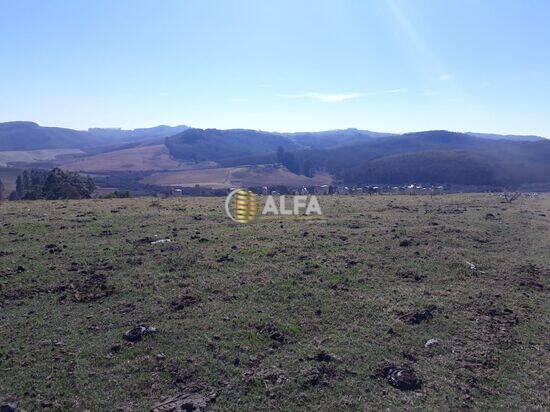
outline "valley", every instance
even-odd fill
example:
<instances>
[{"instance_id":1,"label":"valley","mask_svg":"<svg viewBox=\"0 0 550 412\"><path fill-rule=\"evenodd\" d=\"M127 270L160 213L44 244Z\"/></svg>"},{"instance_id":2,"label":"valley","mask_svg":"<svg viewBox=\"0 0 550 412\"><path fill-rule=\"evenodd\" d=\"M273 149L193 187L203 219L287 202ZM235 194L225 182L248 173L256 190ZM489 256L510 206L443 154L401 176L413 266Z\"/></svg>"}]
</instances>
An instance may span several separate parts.
<instances>
[{"instance_id":1,"label":"valley","mask_svg":"<svg viewBox=\"0 0 550 412\"><path fill-rule=\"evenodd\" d=\"M328 185L357 188L379 186L404 186L412 184L431 186L453 185L463 191L523 189L541 191L550 190L550 140L541 137L430 131L398 135L354 129L317 132L281 133L241 129L224 130L161 126L145 129L128 130L114 129L91 129L84 131L46 127L30 122L0 123L0 149L12 148L14 136L27 136L18 142L19 150L0 150L0 165L13 171L6 173L5 197L14 189L13 170L60 168L64 170L108 177L97 180L101 194L110 190L130 190L138 194L168 193L173 187L199 187L215 190L237 187L286 187L291 190Z\"/></svg>"}]
</instances>

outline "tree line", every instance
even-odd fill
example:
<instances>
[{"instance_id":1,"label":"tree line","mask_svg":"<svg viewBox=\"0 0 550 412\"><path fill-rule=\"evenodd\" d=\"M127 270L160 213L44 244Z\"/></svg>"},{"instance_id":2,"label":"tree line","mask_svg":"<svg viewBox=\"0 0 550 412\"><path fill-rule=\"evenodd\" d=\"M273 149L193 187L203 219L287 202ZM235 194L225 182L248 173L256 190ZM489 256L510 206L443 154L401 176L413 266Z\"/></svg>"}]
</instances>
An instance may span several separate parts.
<instances>
[{"instance_id":1,"label":"tree line","mask_svg":"<svg viewBox=\"0 0 550 412\"><path fill-rule=\"evenodd\" d=\"M66 172L58 168L48 171L36 169L26 170L16 178L16 189L9 196L9 200L30 200L45 199L49 200L68 199L77 199L90 198L96 187L95 182L90 178L74 172Z\"/></svg>"}]
</instances>

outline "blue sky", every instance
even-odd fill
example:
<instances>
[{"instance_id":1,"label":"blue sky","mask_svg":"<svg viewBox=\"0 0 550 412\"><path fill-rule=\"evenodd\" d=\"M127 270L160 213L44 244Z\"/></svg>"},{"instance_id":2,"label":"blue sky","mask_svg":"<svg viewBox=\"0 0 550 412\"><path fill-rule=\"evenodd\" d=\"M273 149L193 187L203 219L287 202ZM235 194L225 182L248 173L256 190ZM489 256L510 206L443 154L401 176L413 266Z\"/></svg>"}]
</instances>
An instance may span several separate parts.
<instances>
[{"instance_id":1,"label":"blue sky","mask_svg":"<svg viewBox=\"0 0 550 412\"><path fill-rule=\"evenodd\" d=\"M32 120L42 124L84 129L90 127L145 127L160 124L186 124L197 127L244 128L287 131L316 130L354 127L379 131L401 132L433 129L550 135L550 2L539 0L406 0L309 1L109 0L0 0L0 121Z\"/></svg>"}]
</instances>

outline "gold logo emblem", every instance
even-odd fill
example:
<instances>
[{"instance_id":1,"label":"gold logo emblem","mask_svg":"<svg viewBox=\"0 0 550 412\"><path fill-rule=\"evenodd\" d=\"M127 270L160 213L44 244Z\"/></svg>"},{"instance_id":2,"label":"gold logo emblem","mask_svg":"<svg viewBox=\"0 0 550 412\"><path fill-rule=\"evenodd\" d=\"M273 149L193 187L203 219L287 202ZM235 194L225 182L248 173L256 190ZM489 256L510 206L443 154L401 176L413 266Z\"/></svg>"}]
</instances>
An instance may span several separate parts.
<instances>
[{"instance_id":1,"label":"gold logo emblem","mask_svg":"<svg viewBox=\"0 0 550 412\"><path fill-rule=\"evenodd\" d=\"M225 204L225 210L228 216L234 221L238 223L248 223L254 220L257 216L259 212L259 202L256 194L250 191L243 189L235 189L227 196Z\"/></svg>"}]
</instances>

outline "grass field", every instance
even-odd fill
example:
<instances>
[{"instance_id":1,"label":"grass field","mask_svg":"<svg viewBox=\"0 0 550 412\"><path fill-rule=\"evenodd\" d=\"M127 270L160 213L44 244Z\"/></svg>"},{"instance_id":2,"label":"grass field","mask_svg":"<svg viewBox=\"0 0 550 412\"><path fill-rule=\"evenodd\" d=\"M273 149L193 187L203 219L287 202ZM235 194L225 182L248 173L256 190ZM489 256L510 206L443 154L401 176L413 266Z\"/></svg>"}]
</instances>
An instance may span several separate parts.
<instances>
[{"instance_id":1,"label":"grass field","mask_svg":"<svg viewBox=\"0 0 550 412\"><path fill-rule=\"evenodd\" d=\"M82 158L67 162L63 166L65 170L95 172L110 171L141 171L164 170L186 168L190 166L171 159L167 149L162 143L158 145L142 146L108 152Z\"/></svg>"},{"instance_id":2,"label":"grass field","mask_svg":"<svg viewBox=\"0 0 550 412\"><path fill-rule=\"evenodd\" d=\"M0 402L11 402L26 410L147 410L166 397L191 392L213 410L310 410L449 409L550 410L549 302L550 272L550 197L524 198L507 205L488 195L422 196L323 197L319 198L327 222L258 221L249 225L236 225L223 215L223 198L138 199L1 203L0 211ZM420 389L406 392L393 387L378 373L387 362L411 368L423 382ZM159 329L136 342L123 340L123 333L142 323ZM426 348L428 339L439 339L439 344ZM423 311L429 307L432 317L422 318ZM153 244L159 238L172 241Z\"/></svg>"},{"instance_id":3,"label":"grass field","mask_svg":"<svg viewBox=\"0 0 550 412\"><path fill-rule=\"evenodd\" d=\"M250 166L221 168L195 169L155 173L142 179L140 183L165 186L183 186L192 187L198 184L203 187L218 189L220 188L265 186L286 185L294 187L305 186L312 186L332 183L332 178L327 173L319 173L312 177L294 174L285 168L271 165L259 165L257 166Z\"/></svg>"},{"instance_id":4,"label":"grass field","mask_svg":"<svg viewBox=\"0 0 550 412\"><path fill-rule=\"evenodd\" d=\"M43 149L41 150L17 151L0 151L0 167L4 167L11 163L31 163L47 161L59 159L61 157L82 154L83 152L78 149Z\"/></svg>"}]
</instances>

